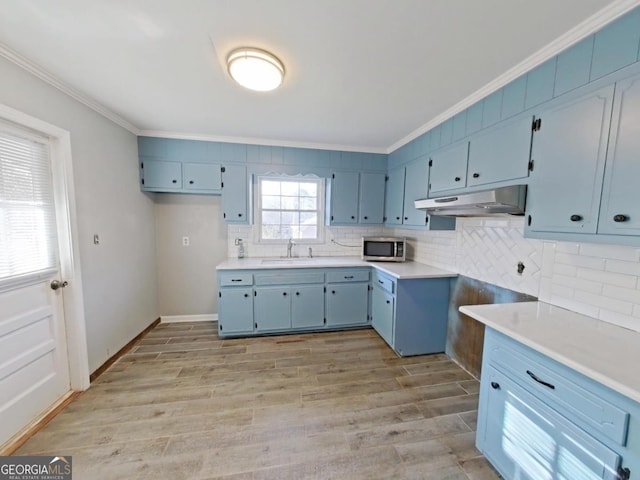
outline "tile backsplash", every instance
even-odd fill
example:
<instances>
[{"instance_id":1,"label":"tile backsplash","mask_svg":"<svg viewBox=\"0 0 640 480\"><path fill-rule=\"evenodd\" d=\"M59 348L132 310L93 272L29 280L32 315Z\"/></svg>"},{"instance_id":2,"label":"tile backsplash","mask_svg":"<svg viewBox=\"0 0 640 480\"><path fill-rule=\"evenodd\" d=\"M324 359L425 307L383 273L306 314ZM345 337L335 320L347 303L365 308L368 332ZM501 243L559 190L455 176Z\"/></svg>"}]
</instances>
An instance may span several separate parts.
<instances>
[{"instance_id":1,"label":"tile backsplash","mask_svg":"<svg viewBox=\"0 0 640 480\"><path fill-rule=\"evenodd\" d=\"M439 232L393 229L389 233L408 238L410 246L407 253L415 260L459 273L465 276L538 297L543 301L634 330L640 331L640 248L585 243L554 242L523 238L524 218L488 217L483 218L458 218L455 232ZM518 275L517 268L518 262L524 263L524 271Z\"/></svg>"},{"instance_id":2,"label":"tile backsplash","mask_svg":"<svg viewBox=\"0 0 640 480\"><path fill-rule=\"evenodd\" d=\"M382 235L385 230L381 227L359 227L324 227L324 240L320 243L294 245L291 252L295 256L308 256L308 247L312 248L314 256L359 256L361 252L361 236L369 236ZM286 255L286 242L279 244L268 244L257 242L257 226L238 226L228 225L228 257L237 257L237 250L234 239L242 238L245 248L245 257L278 257Z\"/></svg>"}]
</instances>

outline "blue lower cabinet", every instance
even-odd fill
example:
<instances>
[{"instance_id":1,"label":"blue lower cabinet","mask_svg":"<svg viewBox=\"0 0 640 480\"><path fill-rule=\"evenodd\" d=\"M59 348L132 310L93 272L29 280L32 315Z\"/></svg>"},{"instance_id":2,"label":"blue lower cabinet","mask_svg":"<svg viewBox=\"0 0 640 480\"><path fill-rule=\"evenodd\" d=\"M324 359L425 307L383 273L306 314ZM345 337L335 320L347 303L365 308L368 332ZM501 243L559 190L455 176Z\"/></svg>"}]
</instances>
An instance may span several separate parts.
<instances>
[{"instance_id":1,"label":"blue lower cabinet","mask_svg":"<svg viewBox=\"0 0 640 480\"><path fill-rule=\"evenodd\" d=\"M394 351L402 356L407 356L445 352L449 298L450 279L446 278L414 279L396 279L376 271L373 276L371 319L372 326Z\"/></svg>"},{"instance_id":2,"label":"blue lower cabinet","mask_svg":"<svg viewBox=\"0 0 640 480\"><path fill-rule=\"evenodd\" d=\"M254 306L254 315L255 329L257 333L266 332L284 331L291 329L291 298L289 288L277 286L279 287L256 287L255 291Z\"/></svg>"},{"instance_id":3,"label":"blue lower cabinet","mask_svg":"<svg viewBox=\"0 0 640 480\"><path fill-rule=\"evenodd\" d=\"M506 480L540 479L559 480L577 479L594 480L617 480L633 478L636 471L640 471L640 408L639 404L520 343L488 327L485 332L476 445Z\"/></svg>"},{"instance_id":4,"label":"blue lower cabinet","mask_svg":"<svg viewBox=\"0 0 640 480\"><path fill-rule=\"evenodd\" d=\"M393 348L393 338L394 310L395 299L393 294L387 292L378 286L374 285L372 289L371 314L371 325L382 338Z\"/></svg>"},{"instance_id":5,"label":"blue lower cabinet","mask_svg":"<svg viewBox=\"0 0 640 480\"><path fill-rule=\"evenodd\" d=\"M252 287L220 288L218 303L218 314L219 336L240 335L253 334L254 330L253 311L253 303L254 297ZM219 285L224 282L218 281Z\"/></svg>"},{"instance_id":6,"label":"blue lower cabinet","mask_svg":"<svg viewBox=\"0 0 640 480\"><path fill-rule=\"evenodd\" d=\"M331 284L327 285L326 299L326 315L328 327L366 325L368 321L368 283L353 283L351 284Z\"/></svg>"},{"instance_id":7,"label":"blue lower cabinet","mask_svg":"<svg viewBox=\"0 0 640 480\"><path fill-rule=\"evenodd\" d=\"M292 328L322 328L325 324L324 306L325 296L323 285L310 285L305 286L298 286L291 289L291 324Z\"/></svg>"}]
</instances>

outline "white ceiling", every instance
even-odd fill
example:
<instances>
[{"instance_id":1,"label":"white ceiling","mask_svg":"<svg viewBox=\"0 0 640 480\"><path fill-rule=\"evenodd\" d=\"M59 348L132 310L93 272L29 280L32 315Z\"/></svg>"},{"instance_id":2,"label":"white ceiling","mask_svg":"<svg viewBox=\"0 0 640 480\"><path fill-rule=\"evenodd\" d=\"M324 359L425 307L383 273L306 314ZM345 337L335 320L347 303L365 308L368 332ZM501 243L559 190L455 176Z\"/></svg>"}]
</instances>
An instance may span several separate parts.
<instances>
[{"instance_id":1,"label":"white ceiling","mask_svg":"<svg viewBox=\"0 0 640 480\"><path fill-rule=\"evenodd\" d=\"M171 0L0 0L0 42L39 66L69 86L100 103L145 133L282 144L341 147L383 152L595 13L623 0ZM248 91L232 83L223 62L229 51L240 46L253 46L271 51L285 63L286 75L283 88L267 94Z\"/></svg>"}]
</instances>

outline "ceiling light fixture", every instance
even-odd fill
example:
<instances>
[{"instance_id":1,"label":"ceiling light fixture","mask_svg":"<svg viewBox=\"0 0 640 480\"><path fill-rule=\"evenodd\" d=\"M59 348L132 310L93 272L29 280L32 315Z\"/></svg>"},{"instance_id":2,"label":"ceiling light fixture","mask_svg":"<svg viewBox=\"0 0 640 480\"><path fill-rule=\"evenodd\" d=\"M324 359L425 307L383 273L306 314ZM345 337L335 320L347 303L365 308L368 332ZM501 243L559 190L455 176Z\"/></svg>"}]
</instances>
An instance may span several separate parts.
<instances>
[{"instance_id":1,"label":"ceiling light fixture","mask_svg":"<svg viewBox=\"0 0 640 480\"><path fill-rule=\"evenodd\" d=\"M279 87L282 83L284 75L284 67L281 61L273 55L268 52L259 49L243 47L232 51L227 58L227 64L229 73L234 80L240 85L246 88L257 91L270 91Z\"/></svg>"}]
</instances>

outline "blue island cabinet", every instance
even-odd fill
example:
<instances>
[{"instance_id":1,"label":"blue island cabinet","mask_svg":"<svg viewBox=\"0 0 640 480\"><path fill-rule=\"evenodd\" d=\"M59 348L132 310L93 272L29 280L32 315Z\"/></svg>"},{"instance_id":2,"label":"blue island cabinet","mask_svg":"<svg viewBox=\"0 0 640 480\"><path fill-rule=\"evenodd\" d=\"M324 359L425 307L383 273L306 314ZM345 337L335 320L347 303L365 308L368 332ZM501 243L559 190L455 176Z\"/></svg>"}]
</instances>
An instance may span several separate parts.
<instances>
[{"instance_id":1,"label":"blue island cabinet","mask_svg":"<svg viewBox=\"0 0 640 480\"><path fill-rule=\"evenodd\" d=\"M583 480L632 480L640 470L640 405L544 355L488 327L485 334L476 445L506 480Z\"/></svg>"},{"instance_id":2,"label":"blue island cabinet","mask_svg":"<svg viewBox=\"0 0 640 480\"><path fill-rule=\"evenodd\" d=\"M372 285L371 323L378 333L399 356L407 356L445 352L448 313L450 278L397 279L376 270L373 272Z\"/></svg>"}]
</instances>

